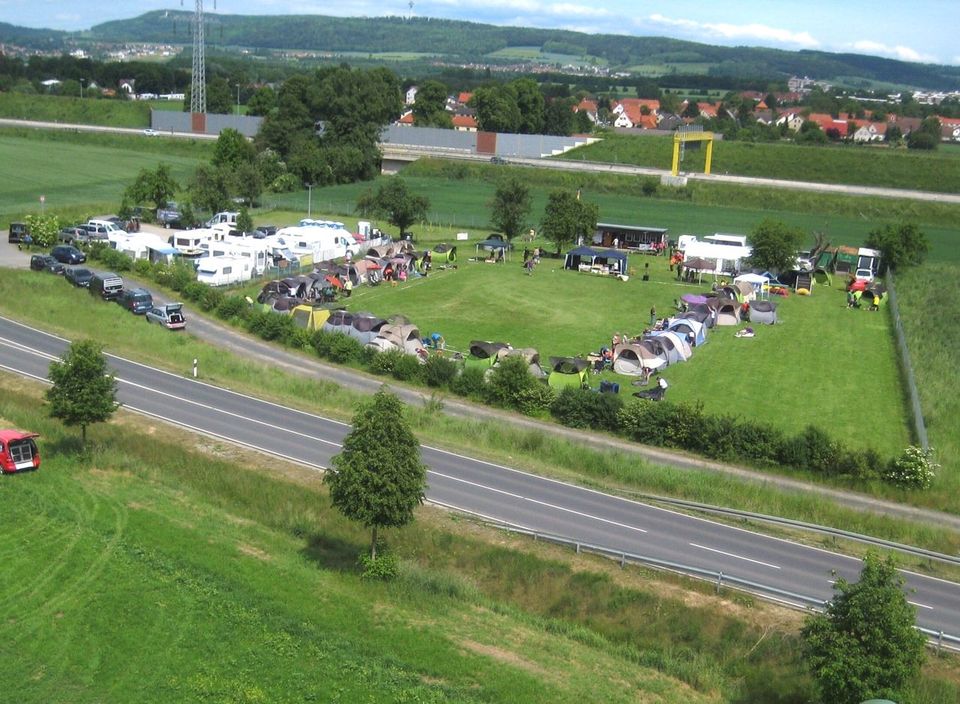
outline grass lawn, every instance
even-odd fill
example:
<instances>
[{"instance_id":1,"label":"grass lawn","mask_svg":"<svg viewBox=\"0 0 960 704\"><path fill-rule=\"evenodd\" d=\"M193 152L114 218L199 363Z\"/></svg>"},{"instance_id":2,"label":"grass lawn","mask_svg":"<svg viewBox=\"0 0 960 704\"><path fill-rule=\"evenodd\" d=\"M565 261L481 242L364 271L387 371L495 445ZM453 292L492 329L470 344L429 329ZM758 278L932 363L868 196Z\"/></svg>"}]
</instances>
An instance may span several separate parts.
<instances>
[{"instance_id":1,"label":"grass lawn","mask_svg":"<svg viewBox=\"0 0 960 704\"><path fill-rule=\"evenodd\" d=\"M805 146L788 143L753 143L733 141L719 141L714 144L712 172L793 180L878 186L952 193L960 190L960 162L955 151L917 152L890 148L847 145ZM673 149L671 137L638 137L607 132L601 141L568 152L559 158L638 165L667 169L671 167ZM702 173L706 149L688 150L680 170Z\"/></svg>"},{"instance_id":2,"label":"grass lawn","mask_svg":"<svg viewBox=\"0 0 960 704\"><path fill-rule=\"evenodd\" d=\"M0 116L7 118L47 121L82 124L105 125L120 127L150 127L150 109L152 105L146 102L119 99L87 98L45 95L27 95L3 91L0 95Z\"/></svg>"},{"instance_id":3,"label":"grass lawn","mask_svg":"<svg viewBox=\"0 0 960 704\"><path fill-rule=\"evenodd\" d=\"M83 210L87 217L106 212L116 212L123 192L142 168L153 169L161 162L169 165L175 179L183 183L199 162L199 157L182 153L183 145L165 152L166 143L176 140L135 136L126 138L119 146L115 137L102 144L85 140L39 140L31 136L22 136L5 130L0 133L0 161L7 165L0 173L0 223L7 223L41 211L40 194L45 196L45 208L52 211Z\"/></svg>"}]
</instances>

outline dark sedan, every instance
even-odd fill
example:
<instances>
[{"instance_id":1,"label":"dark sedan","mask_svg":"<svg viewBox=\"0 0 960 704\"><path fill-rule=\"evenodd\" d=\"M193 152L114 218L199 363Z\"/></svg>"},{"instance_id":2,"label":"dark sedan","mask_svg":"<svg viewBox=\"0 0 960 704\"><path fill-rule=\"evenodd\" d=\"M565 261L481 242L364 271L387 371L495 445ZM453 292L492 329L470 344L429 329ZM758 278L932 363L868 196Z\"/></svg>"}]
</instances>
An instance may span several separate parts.
<instances>
[{"instance_id":1,"label":"dark sedan","mask_svg":"<svg viewBox=\"0 0 960 704\"><path fill-rule=\"evenodd\" d=\"M72 265L81 264L86 261L86 255L79 249L71 245L57 245L51 252L51 256L58 261L64 264L68 264Z\"/></svg>"},{"instance_id":2,"label":"dark sedan","mask_svg":"<svg viewBox=\"0 0 960 704\"><path fill-rule=\"evenodd\" d=\"M65 279L75 286L83 288L88 288L93 275L92 271L86 268L80 267L67 267L64 274Z\"/></svg>"},{"instance_id":3,"label":"dark sedan","mask_svg":"<svg viewBox=\"0 0 960 704\"><path fill-rule=\"evenodd\" d=\"M37 271L45 271L56 274L64 274L65 266L50 255L44 255L38 254L31 256L30 265L31 269Z\"/></svg>"}]
</instances>

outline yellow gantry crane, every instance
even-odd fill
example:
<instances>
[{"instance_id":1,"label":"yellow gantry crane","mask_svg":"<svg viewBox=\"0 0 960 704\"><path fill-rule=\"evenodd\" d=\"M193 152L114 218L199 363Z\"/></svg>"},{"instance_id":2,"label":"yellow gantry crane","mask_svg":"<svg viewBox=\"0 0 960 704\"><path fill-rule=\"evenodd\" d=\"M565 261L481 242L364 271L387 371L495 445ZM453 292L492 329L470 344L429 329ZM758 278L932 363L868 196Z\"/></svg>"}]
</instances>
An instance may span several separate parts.
<instances>
[{"instance_id":1,"label":"yellow gantry crane","mask_svg":"<svg viewBox=\"0 0 960 704\"><path fill-rule=\"evenodd\" d=\"M700 127L689 126L680 128L674 134L673 145L672 176L678 176L679 172L679 163L681 159L681 152L686 142L706 142L706 148L704 173L710 175L712 156L714 133L705 131Z\"/></svg>"}]
</instances>

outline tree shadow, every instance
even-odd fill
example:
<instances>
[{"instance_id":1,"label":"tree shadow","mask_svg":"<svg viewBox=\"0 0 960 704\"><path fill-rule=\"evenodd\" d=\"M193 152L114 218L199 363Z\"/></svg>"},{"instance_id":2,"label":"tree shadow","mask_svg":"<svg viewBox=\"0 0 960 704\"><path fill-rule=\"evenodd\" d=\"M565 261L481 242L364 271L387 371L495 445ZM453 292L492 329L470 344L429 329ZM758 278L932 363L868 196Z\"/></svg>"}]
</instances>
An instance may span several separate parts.
<instances>
[{"instance_id":1,"label":"tree shadow","mask_svg":"<svg viewBox=\"0 0 960 704\"><path fill-rule=\"evenodd\" d=\"M306 545L300 552L311 561L323 568L345 572L359 572L357 558L363 547L337 537L324 534L311 534Z\"/></svg>"},{"instance_id":2,"label":"tree shadow","mask_svg":"<svg viewBox=\"0 0 960 704\"><path fill-rule=\"evenodd\" d=\"M54 440L45 441L41 438L39 442L43 442L40 448L41 458L44 454L81 457L89 457L92 453L92 448L89 442L84 446L79 436L71 435L64 435Z\"/></svg>"}]
</instances>

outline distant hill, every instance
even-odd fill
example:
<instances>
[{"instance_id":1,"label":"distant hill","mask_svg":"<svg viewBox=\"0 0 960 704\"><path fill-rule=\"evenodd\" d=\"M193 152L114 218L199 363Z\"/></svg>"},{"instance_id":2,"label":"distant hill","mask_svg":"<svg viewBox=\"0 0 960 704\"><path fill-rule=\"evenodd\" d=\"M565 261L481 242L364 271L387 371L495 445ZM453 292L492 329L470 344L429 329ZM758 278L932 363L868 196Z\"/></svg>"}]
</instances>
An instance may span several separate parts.
<instances>
[{"instance_id":1,"label":"distant hill","mask_svg":"<svg viewBox=\"0 0 960 704\"><path fill-rule=\"evenodd\" d=\"M751 47L721 47L667 38L588 34L563 30L504 27L460 21L423 18L345 18L310 15L262 16L209 14L208 36L212 45L246 47L256 49L293 49L338 52L382 53L387 52L433 53L458 60L488 60L489 54L511 48L538 48L544 53L577 57L593 57L613 70L643 67L644 75L651 76L659 70L666 74L688 74L774 80L797 74L831 82L842 76L846 85L881 83L942 90L960 89L960 67L912 63L858 54L834 54L817 51L790 51ZM191 11L153 11L131 19L103 23L86 32L71 34L74 39L117 42L188 43Z\"/></svg>"},{"instance_id":2,"label":"distant hill","mask_svg":"<svg viewBox=\"0 0 960 704\"><path fill-rule=\"evenodd\" d=\"M62 50L65 46L65 40L70 34L59 30L36 29L18 26L0 22L0 44L11 44L31 49L51 51Z\"/></svg>"}]
</instances>

